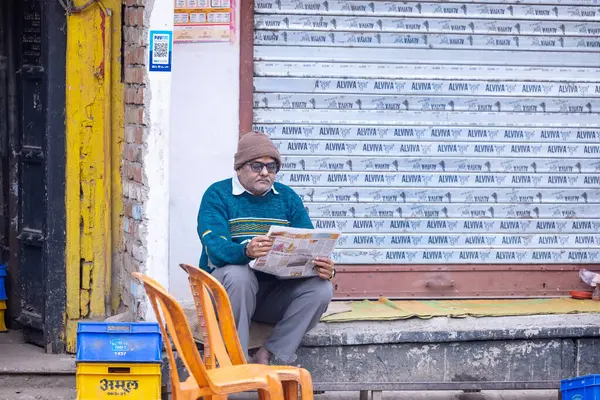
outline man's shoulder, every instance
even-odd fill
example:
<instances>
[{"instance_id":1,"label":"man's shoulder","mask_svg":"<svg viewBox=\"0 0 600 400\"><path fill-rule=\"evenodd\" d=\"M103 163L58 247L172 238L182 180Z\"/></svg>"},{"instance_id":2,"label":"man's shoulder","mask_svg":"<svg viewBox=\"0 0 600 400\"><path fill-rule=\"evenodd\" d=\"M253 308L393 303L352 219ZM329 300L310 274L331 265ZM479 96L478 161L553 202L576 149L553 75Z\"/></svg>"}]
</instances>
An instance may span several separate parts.
<instances>
[{"instance_id":1,"label":"man's shoulder","mask_svg":"<svg viewBox=\"0 0 600 400\"><path fill-rule=\"evenodd\" d=\"M214 183L210 185L204 194L204 196L210 195L231 193L232 191L232 178L228 178Z\"/></svg>"}]
</instances>

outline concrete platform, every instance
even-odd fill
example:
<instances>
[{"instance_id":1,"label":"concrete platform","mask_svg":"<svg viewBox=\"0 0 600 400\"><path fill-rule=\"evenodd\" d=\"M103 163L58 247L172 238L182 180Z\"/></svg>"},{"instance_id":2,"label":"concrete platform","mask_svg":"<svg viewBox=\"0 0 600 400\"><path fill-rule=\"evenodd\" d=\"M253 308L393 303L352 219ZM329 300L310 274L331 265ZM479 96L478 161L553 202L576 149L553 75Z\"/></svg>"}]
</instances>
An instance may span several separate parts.
<instances>
[{"instance_id":1,"label":"concrete platform","mask_svg":"<svg viewBox=\"0 0 600 400\"><path fill-rule=\"evenodd\" d=\"M0 366L0 375L37 374L75 374L76 369L74 356L66 355L56 355L46 354L42 348L30 344L24 343L22 336L19 332L14 331L0 333L0 352L2 359Z\"/></svg>"},{"instance_id":2,"label":"concrete platform","mask_svg":"<svg viewBox=\"0 0 600 400\"><path fill-rule=\"evenodd\" d=\"M339 323L321 323L306 335L297 353L298 357L294 364L306 368L311 372L315 389L327 392L314 398L323 400L352 399L362 399L388 399L558 399L561 379L600 372L600 314L565 314L509 317L412 319L392 321L374 321ZM482 393L463 393L479 389ZM163 371L164 379L169 372L166 367ZM181 369L180 376L188 376ZM254 397L240 398L248 400Z\"/></svg>"},{"instance_id":3,"label":"concrete platform","mask_svg":"<svg viewBox=\"0 0 600 400\"><path fill-rule=\"evenodd\" d=\"M310 347L347 345L386 344L392 343L465 341L480 340L537 339L560 337L569 337L600 336L600 314L568 314L517 316L509 317L452 318L438 317L427 319L410 318L405 320L385 321L362 321L338 323L320 323L305 336L301 346Z\"/></svg>"},{"instance_id":4,"label":"concrete platform","mask_svg":"<svg viewBox=\"0 0 600 400\"><path fill-rule=\"evenodd\" d=\"M415 391L480 389L486 390L553 389L556 394L561 379L600 371L600 314L569 314L508 317L469 318L434 318L427 320L414 319L393 321L337 323L321 323L306 336L298 353L297 363L311 371L317 389L329 391L354 390Z\"/></svg>"},{"instance_id":5,"label":"concrete platform","mask_svg":"<svg viewBox=\"0 0 600 400\"><path fill-rule=\"evenodd\" d=\"M315 389L326 390L325 394L314 396L318 400L359 399L359 391L375 391L376 399L382 393L384 399L432 399L439 400L526 399L537 400L558 398L559 379L600 372L600 314L573 314L569 315L545 315L521 317L411 319L398 321L338 323L321 323L306 336L298 353L297 363L312 372ZM67 355L48 355L40 348L24 343L18 332L0 334L0 352L4 361L0 364L0 399L73 399L75 384L75 357ZM239 400L253 400L252 394L242 394ZM482 393L462 393L474 389L484 390Z\"/></svg>"},{"instance_id":6,"label":"concrete platform","mask_svg":"<svg viewBox=\"0 0 600 400\"><path fill-rule=\"evenodd\" d=\"M525 399L530 400L556 400L557 396L555 392L542 391L538 392L507 391L505 392L493 392L473 393L471 394L459 392L426 392L422 393L410 392L384 392L382 396L384 400L521 400ZM0 388L0 400L73 400L76 396L75 389L32 389L28 388L22 389L10 389ZM314 396L314 400L358 400L360 395L356 392L332 392ZM229 400L255 400L258 398L256 394L250 393L231 395Z\"/></svg>"},{"instance_id":7,"label":"concrete platform","mask_svg":"<svg viewBox=\"0 0 600 400\"><path fill-rule=\"evenodd\" d=\"M5 333L0 333L0 357L2 361L0 365L0 400L32 400L36 399L59 400L75 399L75 377L76 369L74 356L65 355L54 355L46 354L43 349L23 342L20 332L10 331Z\"/></svg>"},{"instance_id":8,"label":"concrete platform","mask_svg":"<svg viewBox=\"0 0 600 400\"><path fill-rule=\"evenodd\" d=\"M554 400L558 399L556 391L491 391L479 393L469 393L446 391L432 391L428 392L383 392L382 397L385 400L525 400ZM314 400L359 400L359 393L355 392L329 392L314 396ZM229 396L230 400L255 400L259 397L253 393L245 393Z\"/></svg>"},{"instance_id":9,"label":"concrete platform","mask_svg":"<svg viewBox=\"0 0 600 400\"><path fill-rule=\"evenodd\" d=\"M60 388L52 388L48 389L36 388L0 388L0 400L74 400L76 397L76 389Z\"/></svg>"}]
</instances>

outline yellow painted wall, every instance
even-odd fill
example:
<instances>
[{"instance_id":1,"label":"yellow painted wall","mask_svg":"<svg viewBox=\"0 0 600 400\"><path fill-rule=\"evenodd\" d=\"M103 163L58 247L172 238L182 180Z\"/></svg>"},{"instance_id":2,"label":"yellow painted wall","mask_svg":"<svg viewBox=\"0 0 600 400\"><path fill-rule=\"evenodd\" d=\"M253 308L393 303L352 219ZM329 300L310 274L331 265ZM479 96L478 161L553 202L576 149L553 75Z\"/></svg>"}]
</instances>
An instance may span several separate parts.
<instances>
[{"instance_id":1,"label":"yellow painted wall","mask_svg":"<svg viewBox=\"0 0 600 400\"><path fill-rule=\"evenodd\" d=\"M67 150L66 195L67 246L66 251L67 285L66 333L67 351L74 352L77 321L83 319L104 319L111 304L111 269L113 249L120 248L121 239L122 191L120 170L122 151L124 118L123 87L121 80L121 2L117 0L102 0L80 11L74 10L68 17L67 29L66 106L66 134ZM75 0L74 7L83 6L87 1Z\"/></svg>"}]
</instances>

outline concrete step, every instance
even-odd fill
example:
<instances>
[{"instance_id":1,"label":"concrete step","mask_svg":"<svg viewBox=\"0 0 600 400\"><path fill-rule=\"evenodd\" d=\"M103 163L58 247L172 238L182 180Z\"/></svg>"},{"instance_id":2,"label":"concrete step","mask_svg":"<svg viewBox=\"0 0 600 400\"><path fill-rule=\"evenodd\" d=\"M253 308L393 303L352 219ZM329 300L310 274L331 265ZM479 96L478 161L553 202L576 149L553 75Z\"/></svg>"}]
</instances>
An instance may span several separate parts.
<instances>
[{"instance_id":1,"label":"concrete step","mask_svg":"<svg viewBox=\"0 0 600 400\"><path fill-rule=\"evenodd\" d=\"M0 389L22 389L26 388L37 389L45 389L49 390L56 389L74 389L76 384L76 378L75 373L71 374L32 374L28 373L22 374L0 374Z\"/></svg>"},{"instance_id":2,"label":"concrete step","mask_svg":"<svg viewBox=\"0 0 600 400\"><path fill-rule=\"evenodd\" d=\"M384 400L525 400L557 400L558 396L557 391L483 391L479 393L465 393L461 391L423 391L419 392L415 391L408 392L388 391L383 391L380 396ZM315 400L358 400L361 398L359 392L325 392L325 393L313 396ZM229 396L229 400L257 400L258 396L254 393L244 393Z\"/></svg>"},{"instance_id":3,"label":"concrete step","mask_svg":"<svg viewBox=\"0 0 600 400\"><path fill-rule=\"evenodd\" d=\"M2 387L0 390L0 400L74 400L76 397L76 392L74 388L70 389L68 388L32 388L28 387L20 388L10 388Z\"/></svg>"},{"instance_id":4,"label":"concrete step","mask_svg":"<svg viewBox=\"0 0 600 400\"><path fill-rule=\"evenodd\" d=\"M30 344L24 343L22 335L14 330L0 334L0 400L8 399L17 400L47 399L52 400L56 399L67 400L75 398L76 378L76 371L75 358L70 355L56 355L46 354L43 349Z\"/></svg>"},{"instance_id":5,"label":"concrete step","mask_svg":"<svg viewBox=\"0 0 600 400\"><path fill-rule=\"evenodd\" d=\"M54 374L63 375L74 375L76 371L75 356L64 354L58 355L46 354L42 348L26 343L24 343L22 334L17 331L10 331L0 334L0 375L25 375L29 374L36 375Z\"/></svg>"}]
</instances>

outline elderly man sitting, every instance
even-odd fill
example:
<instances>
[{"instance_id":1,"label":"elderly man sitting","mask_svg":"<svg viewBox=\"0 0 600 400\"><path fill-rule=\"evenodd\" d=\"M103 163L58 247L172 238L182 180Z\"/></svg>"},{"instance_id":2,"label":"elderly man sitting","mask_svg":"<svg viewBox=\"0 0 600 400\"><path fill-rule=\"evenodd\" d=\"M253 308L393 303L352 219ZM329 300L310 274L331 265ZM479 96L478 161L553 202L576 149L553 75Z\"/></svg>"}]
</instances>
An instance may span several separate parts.
<instances>
[{"instance_id":1,"label":"elderly man sitting","mask_svg":"<svg viewBox=\"0 0 600 400\"><path fill-rule=\"evenodd\" d=\"M224 285L230 299L243 351L248 351L250 320L276 325L268 339L252 358L253 363L269 364L273 356L285 363L293 361L297 349L305 333L317 324L332 298L333 290L330 281L335 274L333 262L329 259L314 259L316 277L280 280L274 276L256 271L249 267L249 262L267 254L274 242L266 235L271 225L313 229L312 224L300 198L291 188L283 184L274 182L281 165L281 158L277 149L267 136L259 132L250 132L241 137L234 160L234 173L232 178L217 182L210 186L203 196L198 216L198 233L203 246L200 267L208 271Z\"/></svg>"}]
</instances>

